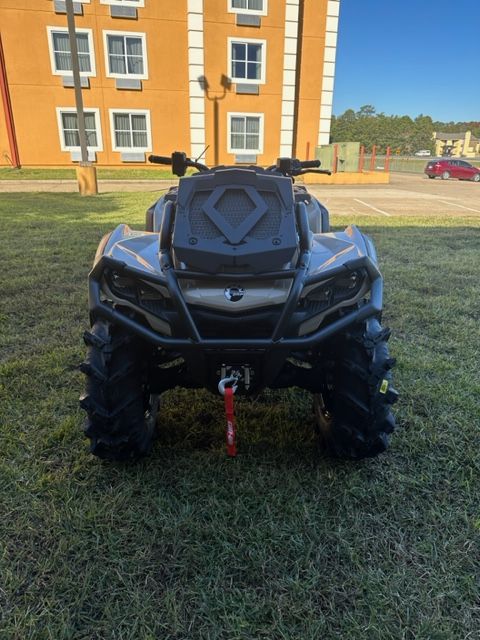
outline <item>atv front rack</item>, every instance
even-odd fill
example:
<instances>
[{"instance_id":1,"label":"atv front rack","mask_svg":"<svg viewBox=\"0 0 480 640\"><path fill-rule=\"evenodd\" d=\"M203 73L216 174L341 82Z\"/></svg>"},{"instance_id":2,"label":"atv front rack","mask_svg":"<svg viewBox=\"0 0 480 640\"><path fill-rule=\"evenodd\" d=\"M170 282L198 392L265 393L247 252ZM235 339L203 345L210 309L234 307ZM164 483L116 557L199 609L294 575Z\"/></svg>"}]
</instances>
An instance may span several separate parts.
<instances>
[{"instance_id":1,"label":"atv front rack","mask_svg":"<svg viewBox=\"0 0 480 640\"><path fill-rule=\"evenodd\" d=\"M128 329L156 347L188 353L212 350L239 351L280 351L287 357L285 352L308 350L318 346L322 342L352 325L373 316L381 311L383 296L383 279L374 261L368 256L357 258L325 273L307 274L311 255L310 234L306 209L303 203L297 203L296 214L300 240L299 258L295 269L257 274L218 274L213 276L219 280L246 282L252 280L293 279L292 285L287 299L272 334L265 338L204 338L200 333L179 286L179 279L212 279L212 274L174 268L170 251L170 243L174 218L174 206L172 202L166 202L159 240L161 275L147 273L128 266L124 263L106 256L101 257L89 275L89 305L91 318L101 317ZM324 281L359 269L364 268L371 283L370 300L360 307L304 336L290 337L285 336L290 320L298 304L304 287ZM185 335L180 337L164 335L140 323L114 307L112 303L101 299L101 282L106 269L113 269L121 275L163 286L168 289L178 320L174 327L183 327Z\"/></svg>"}]
</instances>

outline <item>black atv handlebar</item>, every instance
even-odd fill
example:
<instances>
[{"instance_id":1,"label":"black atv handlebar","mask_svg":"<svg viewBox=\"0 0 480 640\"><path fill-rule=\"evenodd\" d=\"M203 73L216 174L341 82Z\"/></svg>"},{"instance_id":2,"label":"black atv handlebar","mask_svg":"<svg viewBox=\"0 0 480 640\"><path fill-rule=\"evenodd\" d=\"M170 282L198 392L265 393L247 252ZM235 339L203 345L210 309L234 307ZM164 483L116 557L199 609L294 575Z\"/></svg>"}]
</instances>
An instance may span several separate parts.
<instances>
[{"instance_id":1,"label":"black atv handlebar","mask_svg":"<svg viewBox=\"0 0 480 640\"><path fill-rule=\"evenodd\" d=\"M172 161L171 157L166 156L150 155L147 160L151 163L166 165L171 165Z\"/></svg>"},{"instance_id":2,"label":"black atv handlebar","mask_svg":"<svg viewBox=\"0 0 480 640\"><path fill-rule=\"evenodd\" d=\"M301 168L304 169L318 168L322 165L320 160L308 160L306 161L300 161Z\"/></svg>"},{"instance_id":3,"label":"black atv handlebar","mask_svg":"<svg viewBox=\"0 0 480 640\"><path fill-rule=\"evenodd\" d=\"M329 170L315 169L305 169L294 175L303 175L307 173L311 173L327 175L331 175L333 173Z\"/></svg>"},{"instance_id":4,"label":"black atv handlebar","mask_svg":"<svg viewBox=\"0 0 480 640\"><path fill-rule=\"evenodd\" d=\"M276 164L268 167L264 171L271 172L275 172L292 178L306 173L331 174L330 170L321 170L317 168L321 165L320 160L309 160L303 161L293 158L278 158ZM185 153L175 151L170 157L164 156L150 155L148 158L149 162L159 164L172 166L172 173L180 177L184 176L187 168L194 168L201 172L209 171L210 169L205 165L191 159L187 157Z\"/></svg>"},{"instance_id":5,"label":"black atv handlebar","mask_svg":"<svg viewBox=\"0 0 480 640\"><path fill-rule=\"evenodd\" d=\"M192 160L186 156L186 154L182 152L173 152L170 157L164 156L150 155L148 158L149 162L157 164L168 165L172 166L172 173L180 177L184 176L187 168L194 168L201 172L208 171L210 170L207 166Z\"/></svg>"},{"instance_id":6,"label":"black atv handlebar","mask_svg":"<svg viewBox=\"0 0 480 640\"><path fill-rule=\"evenodd\" d=\"M301 161L295 158L278 158L276 164L268 167L265 171L280 173L285 176L293 178L308 173L317 173L330 175L332 173L328 170L321 170L317 168L321 166L320 160L311 160Z\"/></svg>"}]
</instances>

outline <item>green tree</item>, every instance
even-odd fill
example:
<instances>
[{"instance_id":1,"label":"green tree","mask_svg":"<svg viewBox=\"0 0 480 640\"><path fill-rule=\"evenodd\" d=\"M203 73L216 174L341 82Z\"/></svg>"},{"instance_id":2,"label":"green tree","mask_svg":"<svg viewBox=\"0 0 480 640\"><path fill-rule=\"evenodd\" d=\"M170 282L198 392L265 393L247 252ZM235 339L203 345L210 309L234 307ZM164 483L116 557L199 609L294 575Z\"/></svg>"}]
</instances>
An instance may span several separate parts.
<instances>
[{"instance_id":1,"label":"green tree","mask_svg":"<svg viewBox=\"0 0 480 640\"><path fill-rule=\"evenodd\" d=\"M377 112L375 106L369 104L361 106L357 113L352 109L346 110L342 115L332 118L331 142L359 141L369 151L375 144L380 153L384 153L389 145L394 152L398 151L402 154L412 154L421 149L427 149L434 152L435 146L433 135L434 131L457 132L471 130L474 136L480 138L480 122L434 122L430 116L422 114L413 119L409 116L388 115Z\"/></svg>"},{"instance_id":2,"label":"green tree","mask_svg":"<svg viewBox=\"0 0 480 640\"><path fill-rule=\"evenodd\" d=\"M357 113L357 117L361 118L366 117L371 117L375 116L376 110L374 106L372 105L363 105Z\"/></svg>"}]
</instances>

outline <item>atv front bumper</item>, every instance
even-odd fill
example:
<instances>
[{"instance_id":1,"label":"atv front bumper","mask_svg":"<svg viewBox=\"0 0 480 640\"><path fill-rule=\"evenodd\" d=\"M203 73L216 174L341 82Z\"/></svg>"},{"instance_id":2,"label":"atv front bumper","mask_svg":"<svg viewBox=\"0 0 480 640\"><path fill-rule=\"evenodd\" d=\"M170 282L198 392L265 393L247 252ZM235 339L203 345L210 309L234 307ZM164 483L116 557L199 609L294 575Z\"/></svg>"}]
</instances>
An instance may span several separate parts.
<instances>
[{"instance_id":1,"label":"atv front bumper","mask_svg":"<svg viewBox=\"0 0 480 640\"><path fill-rule=\"evenodd\" d=\"M100 317L122 326L156 347L179 352L226 351L230 353L240 351L284 352L286 358L288 352L309 350L319 346L322 342L343 331L353 324L375 315L382 310L383 279L375 263L367 256L350 261L324 275L323 280L363 268L370 281L370 300L357 309L348 312L305 336L286 336L286 330L305 286L322 283L322 276L308 276L308 255L304 255L296 269L273 274L275 278L291 278L293 282L287 300L271 335L263 338L206 338L201 335L191 311L185 301L178 280L183 277L201 279L205 275L200 273L183 272L165 264L160 276L135 269L109 257L102 256L89 275L89 305L92 318ZM109 302L102 299L101 290L102 279L106 269L114 270L127 277L163 286L168 289L177 318L173 325L178 330L181 326L183 335L164 335L143 324ZM241 276L242 282L261 279L272 280L272 273ZM226 283L232 281L232 275L220 274L218 278Z\"/></svg>"}]
</instances>

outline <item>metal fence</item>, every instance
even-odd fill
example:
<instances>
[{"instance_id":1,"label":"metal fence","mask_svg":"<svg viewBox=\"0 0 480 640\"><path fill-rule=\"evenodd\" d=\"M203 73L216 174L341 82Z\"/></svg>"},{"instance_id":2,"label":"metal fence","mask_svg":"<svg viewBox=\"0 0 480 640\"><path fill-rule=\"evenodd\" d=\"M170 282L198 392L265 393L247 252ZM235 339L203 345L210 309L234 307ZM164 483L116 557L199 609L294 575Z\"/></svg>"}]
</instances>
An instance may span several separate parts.
<instances>
[{"instance_id":1,"label":"metal fence","mask_svg":"<svg viewBox=\"0 0 480 640\"><path fill-rule=\"evenodd\" d=\"M393 172L403 172L422 173L429 159L428 157L424 157L420 158L416 157L400 156L390 156L388 163L389 170ZM387 155L377 155L373 159L373 164L372 162L372 154L365 155L364 166L365 170L382 171L386 171Z\"/></svg>"},{"instance_id":2,"label":"metal fence","mask_svg":"<svg viewBox=\"0 0 480 640\"><path fill-rule=\"evenodd\" d=\"M422 173L429 161L436 159L435 157L397 156L393 155L388 158L388 167L391 172ZM372 166L372 154L365 154L364 159L364 170L382 171L386 171L387 155L376 155ZM480 158L475 159L467 158L463 159L480 168Z\"/></svg>"},{"instance_id":3,"label":"metal fence","mask_svg":"<svg viewBox=\"0 0 480 640\"><path fill-rule=\"evenodd\" d=\"M430 157L426 156L422 157L414 156L391 156L388 160L388 166L390 171L402 173L422 173L429 161L438 159L434 156ZM365 155L364 171L386 171L387 156L383 155L377 155L374 159L373 168L372 165L372 154ZM480 168L480 158L464 158L462 159Z\"/></svg>"},{"instance_id":4,"label":"metal fence","mask_svg":"<svg viewBox=\"0 0 480 640\"><path fill-rule=\"evenodd\" d=\"M366 149L357 142L353 143L334 143L316 148L316 158L320 160L324 169L328 169L334 172L400 172L422 174L428 162L438 159L434 156L428 156L400 155L392 154L389 146L385 154L378 154L375 144L371 149ZM480 168L480 157L464 159ZM306 157L310 156L308 144Z\"/></svg>"}]
</instances>

